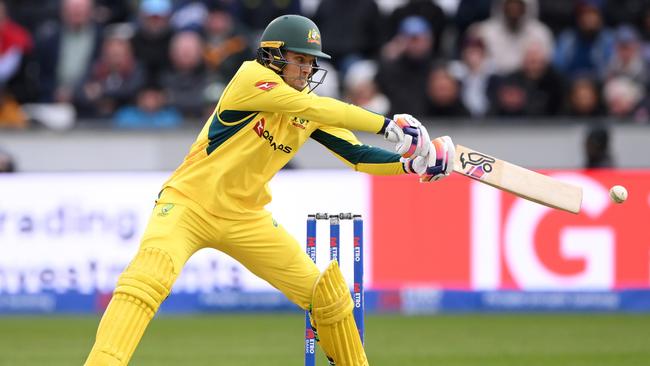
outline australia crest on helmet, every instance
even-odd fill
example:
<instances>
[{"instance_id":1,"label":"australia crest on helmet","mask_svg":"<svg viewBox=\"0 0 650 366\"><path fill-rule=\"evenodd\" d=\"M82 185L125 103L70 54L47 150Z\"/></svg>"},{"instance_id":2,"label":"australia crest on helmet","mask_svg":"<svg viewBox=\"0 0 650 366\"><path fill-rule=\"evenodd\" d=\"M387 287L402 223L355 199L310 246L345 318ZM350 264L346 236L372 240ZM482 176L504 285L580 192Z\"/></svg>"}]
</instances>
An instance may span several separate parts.
<instances>
[{"instance_id":1,"label":"australia crest on helmet","mask_svg":"<svg viewBox=\"0 0 650 366\"><path fill-rule=\"evenodd\" d=\"M307 37L307 42L310 43L314 43L320 45L321 43L321 37L319 31L316 29L313 28L309 30Z\"/></svg>"}]
</instances>

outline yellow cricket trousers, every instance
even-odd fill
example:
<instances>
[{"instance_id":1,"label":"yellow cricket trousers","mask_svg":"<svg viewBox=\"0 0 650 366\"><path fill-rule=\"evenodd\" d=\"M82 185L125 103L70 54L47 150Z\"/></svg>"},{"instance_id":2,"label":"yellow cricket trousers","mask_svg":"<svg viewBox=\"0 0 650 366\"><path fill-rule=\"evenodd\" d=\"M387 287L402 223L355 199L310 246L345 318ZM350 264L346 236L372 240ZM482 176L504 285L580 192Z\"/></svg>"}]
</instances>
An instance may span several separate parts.
<instances>
[{"instance_id":1,"label":"yellow cricket trousers","mask_svg":"<svg viewBox=\"0 0 650 366\"><path fill-rule=\"evenodd\" d=\"M112 298L99 324L95 342L86 362L86 366L122 366L128 364L147 326L168 294L186 262L197 251L204 248L213 248L221 251L238 261L256 275L265 280L285 294L289 299L303 309L307 309L312 301L312 291L320 272L293 237L266 212L261 218L234 220L213 216L198 205L174 191L166 190L154 209L137 254L119 278Z\"/></svg>"}]
</instances>

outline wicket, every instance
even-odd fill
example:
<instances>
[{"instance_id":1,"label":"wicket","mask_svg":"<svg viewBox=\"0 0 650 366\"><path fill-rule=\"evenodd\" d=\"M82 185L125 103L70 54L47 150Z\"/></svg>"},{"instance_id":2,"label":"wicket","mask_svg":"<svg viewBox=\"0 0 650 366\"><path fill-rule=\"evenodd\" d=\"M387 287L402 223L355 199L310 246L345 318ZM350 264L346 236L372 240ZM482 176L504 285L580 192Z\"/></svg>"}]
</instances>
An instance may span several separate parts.
<instances>
[{"instance_id":1,"label":"wicket","mask_svg":"<svg viewBox=\"0 0 650 366\"><path fill-rule=\"evenodd\" d=\"M313 262L316 263L317 255L316 257L317 220L329 220L330 226L330 239L329 244L330 260L337 260L340 264L340 220L353 220L353 247L354 283L352 295L354 306L353 314L359 333L362 344L364 341L364 300L363 277L364 268L363 259L363 220L361 215L349 213L332 214L322 213L309 214L307 218L307 231L306 252ZM309 311L305 312L305 366L315 366L316 336L310 322Z\"/></svg>"}]
</instances>

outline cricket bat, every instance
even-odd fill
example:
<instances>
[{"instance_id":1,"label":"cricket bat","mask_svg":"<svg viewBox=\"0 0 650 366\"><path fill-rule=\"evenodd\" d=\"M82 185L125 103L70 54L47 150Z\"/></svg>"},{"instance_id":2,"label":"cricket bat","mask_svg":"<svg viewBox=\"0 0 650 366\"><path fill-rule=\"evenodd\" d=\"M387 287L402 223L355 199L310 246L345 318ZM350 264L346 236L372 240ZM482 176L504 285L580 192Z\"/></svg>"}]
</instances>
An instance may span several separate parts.
<instances>
[{"instance_id":1,"label":"cricket bat","mask_svg":"<svg viewBox=\"0 0 650 366\"><path fill-rule=\"evenodd\" d=\"M494 187L511 193L525 199L550 207L577 214L580 210L582 199L582 188L518 166L460 145L456 145L453 171Z\"/></svg>"}]
</instances>

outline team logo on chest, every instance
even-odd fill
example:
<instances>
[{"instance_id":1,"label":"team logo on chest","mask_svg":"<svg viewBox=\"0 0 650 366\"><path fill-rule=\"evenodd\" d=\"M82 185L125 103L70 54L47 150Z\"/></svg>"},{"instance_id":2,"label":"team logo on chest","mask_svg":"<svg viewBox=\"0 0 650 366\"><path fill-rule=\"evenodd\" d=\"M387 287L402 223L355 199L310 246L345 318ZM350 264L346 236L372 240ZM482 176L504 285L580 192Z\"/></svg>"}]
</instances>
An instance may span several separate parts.
<instances>
[{"instance_id":1,"label":"team logo on chest","mask_svg":"<svg viewBox=\"0 0 650 366\"><path fill-rule=\"evenodd\" d=\"M291 121L292 126L305 130L306 128L306 126L309 122L309 120L304 119L297 117L293 117L292 116Z\"/></svg>"},{"instance_id":2,"label":"team logo on chest","mask_svg":"<svg viewBox=\"0 0 650 366\"><path fill-rule=\"evenodd\" d=\"M280 151L286 153L291 153L293 149L292 147L275 141L275 137L266 129L266 122L264 118L261 118L253 127L253 129L258 136L263 139L269 143L270 147L272 147L274 151Z\"/></svg>"}]
</instances>

